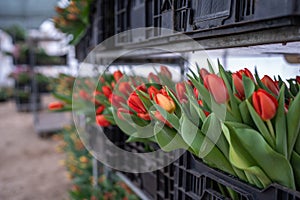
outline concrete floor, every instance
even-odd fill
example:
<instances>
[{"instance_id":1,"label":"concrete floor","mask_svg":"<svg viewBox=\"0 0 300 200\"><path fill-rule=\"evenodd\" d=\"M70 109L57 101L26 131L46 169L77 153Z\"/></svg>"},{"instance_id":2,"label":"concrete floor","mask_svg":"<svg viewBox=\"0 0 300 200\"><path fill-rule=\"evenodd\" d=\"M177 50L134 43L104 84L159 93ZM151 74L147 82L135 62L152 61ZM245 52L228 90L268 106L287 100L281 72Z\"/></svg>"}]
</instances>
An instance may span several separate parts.
<instances>
[{"instance_id":1,"label":"concrete floor","mask_svg":"<svg viewBox=\"0 0 300 200\"><path fill-rule=\"evenodd\" d=\"M5 103L0 103L0 176L0 200L59 200L68 199L68 194L67 192L71 185L70 181L66 178L66 170L64 166L59 165L59 161L64 159L64 154L55 152L58 142L50 138L41 139L34 131L33 126L33 118L31 113L17 113L14 102L10 101Z\"/></svg>"}]
</instances>

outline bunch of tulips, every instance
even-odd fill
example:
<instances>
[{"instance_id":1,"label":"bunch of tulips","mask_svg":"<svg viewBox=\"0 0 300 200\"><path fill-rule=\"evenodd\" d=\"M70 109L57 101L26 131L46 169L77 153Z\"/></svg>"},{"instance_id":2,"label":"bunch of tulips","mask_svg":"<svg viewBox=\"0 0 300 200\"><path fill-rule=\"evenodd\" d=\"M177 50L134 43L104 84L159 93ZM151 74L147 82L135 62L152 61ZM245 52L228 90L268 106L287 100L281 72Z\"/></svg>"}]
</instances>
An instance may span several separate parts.
<instances>
[{"instance_id":1,"label":"bunch of tulips","mask_svg":"<svg viewBox=\"0 0 300 200\"><path fill-rule=\"evenodd\" d=\"M92 104L96 113L96 121L98 125L103 126L117 125L125 133L129 136L128 142L138 141L143 142L153 142L158 144L163 151L172 151L178 149L186 149L210 166L219 169L259 188L265 188L274 182L295 190L300 190L300 95L299 91L300 77L288 80L284 82L280 76L272 78L266 75L260 78L257 72L253 75L247 68L236 72L225 71L220 63L216 74L209 62L207 69L197 67L197 73L191 70L187 75L187 80L176 84L172 80L172 75L166 66L161 66L160 72L148 74L148 78L127 76L118 70L112 74L103 74L98 81L92 82L82 80L84 87L89 88L96 88L93 93L83 89L79 89L79 97ZM233 193L231 193L231 198L236 198Z\"/></svg>"},{"instance_id":2,"label":"bunch of tulips","mask_svg":"<svg viewBox=\"0 0 300 200\"><path fill-rule=\"evenodd\" d=\"M122 74L122 80L115 78L114 93L111 88L102 87L103 94L110 97L111 109L110 115L103 114L97 124L107 125L99 121L106 120L119 126L124 132L130 136L128 141L156 142L164 151L172 151L178 149L186 149L209 165L219 169L259 188L265 188L272 183L277 183L292 189L300 189L300 111L299 77L287 80L288 84L278 76L276 80L266 75L260 79L257 72L253 75L247 68L233 73L226 70L219 63L219 71L217 75L209 63L209 70L197 68L197 73L191 71L187 74L188 80L177 83L172 83L172 76L166 67L161 67L161 72L156 75L152 73L148 75L148 80L142 79L138 82Z\"/></svg>"}]
</instances>

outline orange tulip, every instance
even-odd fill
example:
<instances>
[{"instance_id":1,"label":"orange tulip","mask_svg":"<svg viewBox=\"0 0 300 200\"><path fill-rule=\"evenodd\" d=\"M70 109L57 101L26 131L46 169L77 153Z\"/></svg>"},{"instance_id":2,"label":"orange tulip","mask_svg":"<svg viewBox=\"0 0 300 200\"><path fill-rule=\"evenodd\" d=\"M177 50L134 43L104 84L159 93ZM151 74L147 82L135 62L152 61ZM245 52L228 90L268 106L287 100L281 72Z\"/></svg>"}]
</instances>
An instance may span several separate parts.
<instances>
[{"instance_id":1,"label":"orange tulip","mask_svg":"<svg viewBox=\"0 0 300 200\"><path fill-rule=\"evenodd\" d=\"M150 113L137 113L137 115L138 117L148 121L152 119L151 118L149 114Z\"/></svg>"},{"instance_id":2,"label":"orange tulip","mask_svg":"<svg viewBox=\"0 0 300 200\"><path fill-rule=\"evenodd\" d=\"M210 75L206 75L204 79L204 84L205 86L213 96L215 101L220 104L226 103L229 99L229 95L226 87L224 82L221 78L214 74L208 74Z\"/></svg>"},{"instance_id":3,"label":"orange tulip","mask_svg":"<svg viewBox=\"0 0 300 200\"><path fill-rule=\"evenodd\" d=\"M58 102L52 102L48 105L48 109L54 111L55 110L59 110L63 108L64 106L65 105L61 102L57 101Z\"/></svg>"},{"instance_id":4,"label":"orange tulip","mask_svg":"<svg viewBox=\"0 0 300 200\"><path fill-rule=\"evenodd\" d=\"M172 74L171 73L166 66L160 66L160 73L170 79L172 78Z\"/></svg>"},{"instance_id":5,"label":"orange tulip","mask_svg":"<svg viewBox=\"0 0 300 200\"><path fill-rule=\"evenodd\" d=\"M110 126L110 122L108 121L107 120L104 115L97 115L96 118L96 123L101 126L104 127Z\"/></svg>"},{"instance_id":6,"label":"orange tulip","mask_svg":"<svg viewBox=\"0 0 300 200\"><path fill-rule=\"evenodd\" d=\"M278 96L279 92L279 88L277 83L270 78L269 76L265 75L261 80L262 83L273 93Z\"/></svg>"},{"instance_id":7,"label":"orange tulip","mask_svg":"<svg viewBox=\"0 0 300 200\"><path fill-rule=\"evenodd\" d=\"M150 97L150 99L154 99L153 98L157 93L159 93L159 91L156 87L152 86L151 85L148 89L148 91L147 91Z\"/></svg>"},{"instance_id":8,"label":"orange tulip","mask_svg":"<svg viewBox=\"0 0 300 200\"><path fill-rule=\"evenodd\" d=\"M186 87L184 82L179 82L181 83L177 83L176 86L176 90L177 96L181 103L187 102L188 100L187 96L186 95Z\"/></svg>"},{"instance_id":9,"label":"orange tulip","mask_svg":"<svg viewBox=\"0 0 300 200\"><path fill-rule=\"evenodd\" d=\"M277 110L278 104L278 103L275 97L270 94L266 91L262 89L258 89L257 91L253 93L252 98L253 105L255 109L258 114L264 121L272 119L275 115Z\"/></svg>"},{"instance_id":10,"label":"orange tulip","mask_svg":"<svg viewBox=\"0 0 300 200\"><path fill-rule=\"evenodd\" d=\"M176 108L175 104L173 100L167 93L163 88L162 90L161 88L160 93L159 93L155 95L154 100L157 104L167 111L167 112L172 113L174 112Z\"/></svg>"},{"instance_id":11,"label":"orange tulip","mask_svg":"<svg viewBox=\"0 0 300 200\"><path fill-rule=\"evenodd\" d=\"M114 78L117 83L121 78L122 78L123 74L120 70L118 70L114 72L113 75Z\"/></svg>"},{"instance_id":12,"label":"orange tulip","mask_svg":"<svg viewBox=\"0 0 300 200\"><path fill-rule=\"evenodd\" d=\"M244 70L240 70L232 74L232 78L234 83L234 85L238 93L238 97L242 98L242 100L245 96L244 88L242 79L243 75L244 75L250 78L254 81L254 78L251 72L246 68Z\"/></svg>"}]
</instances>

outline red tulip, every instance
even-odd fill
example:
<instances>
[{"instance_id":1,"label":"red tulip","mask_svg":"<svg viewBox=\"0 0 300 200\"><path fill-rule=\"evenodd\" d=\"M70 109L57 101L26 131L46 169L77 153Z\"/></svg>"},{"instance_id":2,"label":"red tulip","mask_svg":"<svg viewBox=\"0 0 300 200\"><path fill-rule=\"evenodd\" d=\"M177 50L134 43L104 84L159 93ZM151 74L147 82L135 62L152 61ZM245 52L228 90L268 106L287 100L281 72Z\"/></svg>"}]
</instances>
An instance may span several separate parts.
<instances>
[{"instance_id":1,"label":"red tulip","mask_svg":"<svg viewBox=\"0 0 300 200\"><path fill-rule=\"evenodd\" d=\"M117 83L121 78L122 78L123 74L120 70L118 70L114 72L113 75L114 78Z\"/></svg>"},{"instance_id":2,"label":"red tulip","mask_svg":"<svg viewBox=\"0 0 300 200\"><path fill-rule=\"evenodd\" d=\"M154 115L157 119L165 124L171 128L172 128L172 125L169 123L171 122L169 122L163 117L159 111L156 111L154 114Z\"/></svg>"},{"instance_id":3,"label":"red tulip","mask_svg":"<svg viewBox=\"0 0 300 200\"><path fill-rule=\"evenodd\" d=\"M193 91L195 98L198 99L199 97L199 92L197 88L194 88Z\"/></svg>"},{"instance_id":4,"label":"red tulip","mask_svg":"<svg viewBox=\"0 0 300 200\"><path fill-rule=\"evenodd\" d=\"M109 98L110 103L115 107L118 108L122 107L122 104L126 104L126 100L122 97L114 94L111 94Z\"/></svg>"},{"instance_id":5,"label":"red tulip","mask_svg":"<svg viewBox=\"0 0 300 200\"><path fill-rule=\"evenodd\" d=\"M97 99L96 101L96 96L103 94L102 93L98 91L94 91L93 94L92 102L96 105L100 105L101 104Z\"/></svg>"},{"instance_id":6,"label":"red tulip","mask_svg":"<svg viewBox=\"0 0 300 200\"><path fill-rule=\"evenodd\" d=\"M96 110L96 115L98 115L102 113L104 111L105 107L106 106L103 105L99 106Z\"/></svg>"},{"instance_id":7,"label":"red tulip","mask_svg":"<svg viewBox=\"0 0 300 200\"><path fill-rule=\"evenodd\" d=\"M299 85L300 83L300 76L296 76L296 80Z\"/></svg>"},{"instance_id":8,"label":"red tulip","mask_svg":"<svg viewBox=\"0 0 300 200\"><path fill-rule=\"evenodd\" d=\"M110 87L108 86L102 86L102 91L104 95L108 98L109 98L109 97L112 93L112 91Z\"/></svg>"},{"instance_id":9,"label":"red tulip","mask_svg":"<svg viewBox=\"0 0 300 200\"><path fill-rule=\"evenodd\" d=\"M152 100L154 96L158 93L159 93L159 91L156 87L152 86L151 85L148 89L148 93L150 97L151 101Z\"/></svg>"},{"instance_id":10,"label":"red tulip","mask_svg":"<svg viewBox=\"0 0 300 200\"><path fill-rule=\"evenodd\" d=\"M121 107L122 108L118 108L117 113L118 118L122 120L125 120L123 116L122 117L122 113L127 114L134 114L132 112L126 109Z\"/></svg>"},{"instance_id":11,"label":"red tulip","mask_svg":"<svg viewBox=\"0 0 300 200\"><path fill-rule=\"evenodd\" d=\"M139 97L136 92L132 92L129 97L127 101L127 105L132 109L138 113L147 113L147 111L145 107Z\"/></svg>"},{"instance_id":12,"label":"red tulip","mask_svg":"<svg viewBox=\"0 0 300 200\"><path fill-rule=\"evenodd\" d=\"M254 81L254 78L251 72L246 68L244 70L240 70L232 74L233 81L236 89L238 93L238 96L242 98L242 100L245 96L244 88L242 79L243 75L244 75L250 78Z\"/></svg>"},{"instance_id":13,"label":"red tulip","mask_svg":"<svg viewBox=\"0 0 300 200\"><path fill-rule=\"evenodd\" d=\"M84 100L89 100L90 98L90 97L87 93L86 91L82 90L79 91L79 96Z\"/></svg>"},{"instance_id":14,"label":"red tulip","mask_svg":"<svg viewBox=\"0 0 300 200\"><path fill-rule=\"evenodd\" d=\"M204 80L205 76L210 74L205 68L201 68L199 73L200 73L201 78Z\"/></svg>"},{"instance_id":15,"label":"red tulip","mask_svg":"<svg viewBox=\"0 0 300 200\"><path fill-rule=\"evenodd\" d=\"M151 118L149 114L150 113L137 113L137 116L147 121L151 120Z\"/></svg>"},{"instance_id":16,"label":"red tulip","mask_svg":"<svg viewBox=\"0 0 300 200\"><path fill-rule=\"evenodd\" d=\"M114 88L115 86L115 82L113 80L111 83L111 87Z\"/></svg>"},{"instance_id":17,"label":"red tulip","mask_svg":"<svg viewBox=\"0 0 300 200\"><path fill-rule=\"evenodd\" d=\"M59 110L63 108L64 106L65 105L61 102L57 101L58 102L52 102L48 105L48 109L52 111L57 110Z\"/></svg>"},{"instance_id":18,"label":"red tulip","mask_svg":"<svg viewBox=\"0 0 300 200\"><path fill-rule=\"evenodd\" d=\"M149 73L148 77L148 81L151 82L160 83L160 80L158 76L151 72L152 73Z\"/></svg>"},{"instance_id":19,"label":"red tulip","mask_svg":"<svg viewBox=\"0 0 300 200\"><path fill-rule=\"evenodd\" d=\"M118 88L121 93L125 95L129 95L132 91L133 90L131 86L128 82L122 82L120 83Z\"/></svg>"},{"instance_id":20,"label":"red tulip","mask_svg":"<svg viewBox=\"0 0 300 200\"><path fill-rule=\"evenodd\" d=\"M170 79L172 78L172 74L171 73L166 66L160 66L160 73Z\"/></svg>"},{"instance_id":21,"label":"red tulip","mask_svg":"<svg viewBox=\"0 0 300 200\"><path fill-rule=\"evenodd\" d=\"M226 103L229 99L229 95L226 87L224 82L221 78L214 74L208 74L210 75L206 75L204 79L204 84L205 86L213 96L215 101L220 104Z\"/></svg>"},{"instance_id":22,"label":"red tulip","mask_svg":"<svg viewBox=\"0 0 300 200\"><path fill-rule=\"evenodd\" d=\"M162 90L161 88L160 93L159 93L155 95L154 100L157 104L167 111L167 112L172 113L174 112L176 108L175 104L173 100L167 93L163 88Z\"/></svg>"},{"instance_id":23,"label":"red tulip","mask_svg":"<svg viewBox=\"0 0 300 200\"><path fill-rule=\"evenodd\" d=\"M108 121L107 120L104 115L97 115L96 118L96 123L101 126L104 127L110 126L110 122Z\"/></svg>"},{"instance_id":24,"label":"red tulip","mask_svg":"<svg viewBox=\"0 0 300 200\"><path fill-rule=\"evenodd\" d=\"M186 86L184 82L179 82L181 83L177 83L176 86L176 90L177 96L181 103L189 101L188 100L188 99L186 95Z\"/></svg>"},{"instance_id":25,"label":"red tulip","mask_svg":"<svg viewBox=\"0 0 300 200\"><path fill-rule=\"evenodd\" d=\"M279 88L277 83L270 78L269 76L265 75L261 80L262 83L273 93L278 96L279 92Z\"/></svg>"},{"instance_id":26,"label":"red tulip","mask_svg":"<svg viewBox=\"0 0 300 200\"><path fill-rule=\"evenodd\" d=\"M252 98L253 105L255 109L258 114L264 121L272 119L275 115L277 110L278 104L276 98L264 90L262 89L258 89L257 91L253 93Z\"/></svg>"}]
</instances>

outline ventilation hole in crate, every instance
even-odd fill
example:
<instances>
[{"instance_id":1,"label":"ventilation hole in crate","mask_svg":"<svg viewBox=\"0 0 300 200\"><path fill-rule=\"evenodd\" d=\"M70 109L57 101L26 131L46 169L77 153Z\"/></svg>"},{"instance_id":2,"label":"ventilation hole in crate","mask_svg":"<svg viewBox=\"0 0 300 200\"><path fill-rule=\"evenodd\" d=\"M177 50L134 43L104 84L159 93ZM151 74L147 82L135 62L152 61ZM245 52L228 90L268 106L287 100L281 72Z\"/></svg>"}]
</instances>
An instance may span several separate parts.
<instances>
[{"instance_id":1,"label":"ventilation hole in crate","mask_svg":"<svg viewBox=\"0 0 300 200\"><path fill-rule=\"evenodd\" d=\"M241 0L240 3L240 7L239 11L240 15L239 18L241 20L249 19L250 18L254 15L255 9L255 0Z\"/></svg>"}]
</instances>

